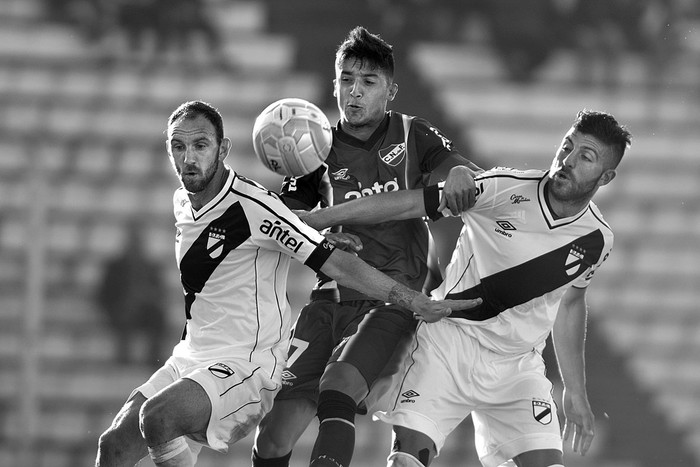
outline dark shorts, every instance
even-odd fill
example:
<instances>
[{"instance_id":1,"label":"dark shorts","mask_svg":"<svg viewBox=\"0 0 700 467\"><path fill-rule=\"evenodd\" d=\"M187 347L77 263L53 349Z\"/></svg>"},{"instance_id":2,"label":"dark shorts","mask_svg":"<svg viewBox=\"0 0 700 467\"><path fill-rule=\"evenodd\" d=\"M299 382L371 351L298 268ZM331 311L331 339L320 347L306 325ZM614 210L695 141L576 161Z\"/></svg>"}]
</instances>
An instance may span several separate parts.
<instances>
[{"instance_id":1,"label":"dark shorts","mask_svg":"<svg viewBox=\"0 0 700 467\"><path fill-rule=\"evenodd\" d=\"M283 375L283 385L276 399L288 399L307 398L317 403L319 382L327 364L334 361L348 362L357 368L365 378L369 387L381 375L390 374L404 343L409 341L417 325L412 313L402 308L377 301L349 301L338 303L326 300L317 300L311 302L302 309L294 327L290 345L288 366Z\"/></svg>"}]
</instances>

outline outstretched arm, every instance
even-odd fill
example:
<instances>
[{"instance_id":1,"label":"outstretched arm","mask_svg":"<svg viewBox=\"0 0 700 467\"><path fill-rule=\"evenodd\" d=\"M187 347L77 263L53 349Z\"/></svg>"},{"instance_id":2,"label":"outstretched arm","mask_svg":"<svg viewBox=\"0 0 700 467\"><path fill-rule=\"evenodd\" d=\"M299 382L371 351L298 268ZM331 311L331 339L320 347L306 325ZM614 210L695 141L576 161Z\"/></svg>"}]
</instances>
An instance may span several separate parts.
<instances>
[{"instance_id":1,"label":"outstretched arm","mask_svg":"<svg viewBox=\"0 0 700 467\"><path fill-rule=\"evenodd\" d=\"M460 310L472 308L480 304L482 299L470 300L455 300L433 301L427 296L403 285L369 265L355 255L336 249L332 253L321 268L322 273L334 279L341 285L361 291L365 294L379 300L396 304L408 309L427 322L434 322L450 314L452 310Z\"/></svg>"},{"instance_id":2,"label":"outstretched arm","mask_svg":"<svg viewBox=\"0 0 700 467\"><path fill-rule=\"evenodd\" d=\"M587 307L585 297L586 289L570 287L562 299L554 326L552 336L560 371L564 386L564 413L565 417L564 438L568 440L571 435L573 450L583 455L588 451L594 437L594 417L587 397L585 373L585 341L587 314Z\"/></svg>"},{"instance_id":3,"label":"outstretched arm","mask_svg":"<svg viewBox=\"0 0 700 467\"><path fill-rule=\"evenodd\" d=\"M297 213L306 223L318 230L335 225L348 224L375 224L388 221L392 221L423 217L426 213L424 189L404 190L379 194L354 200L348 202L314 211L310 213Z\"/></svg>"}]
</instances>

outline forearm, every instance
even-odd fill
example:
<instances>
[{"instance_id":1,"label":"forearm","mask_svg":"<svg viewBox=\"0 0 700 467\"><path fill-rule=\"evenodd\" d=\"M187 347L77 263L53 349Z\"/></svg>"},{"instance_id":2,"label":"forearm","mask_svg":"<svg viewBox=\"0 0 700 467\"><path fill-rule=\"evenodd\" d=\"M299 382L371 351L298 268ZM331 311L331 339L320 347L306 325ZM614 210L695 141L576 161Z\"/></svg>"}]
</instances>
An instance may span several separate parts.
<instances>
[{"instance_id":1,"label":"forearm","mask_svg":"<svg viewBox=\"0 0 700 467\"><path fill-rule=\"evenodd\" d=\"M402 190L394 192L383 193L351 201L315 211L303 217L304 221L311 226L319 230L335 225L350 224L375 224L383 222L417 218L426 216L422 190Z\"/></svg>"},{"instance_id":2,"label":"forearm","mask_svg":"<svg viewBox=\"0 0 700 467\"><path fill-rule=\"evenodd\" d=\"M336 249L321 269L321 272L334 279L343 286L360 291L366 295L381 301L390 302L404 307L413 311L417 311L413 306L414 299L422 294L407 287L397 282L376 269L370 266L356 256Z\"/></svg>"},{"instance_id":3,"label":"forearm","mask_svg":"<svg viewBox=\"0 0 700 467\"><path fill-rule=\"evenodd\" d=\"M587 313L585 301L577 301L560 310L553 331L552 336L560 372L565 388L575 393L585 394L586 390L585 367L585 344Z\"/></svg>"}]
</instances>

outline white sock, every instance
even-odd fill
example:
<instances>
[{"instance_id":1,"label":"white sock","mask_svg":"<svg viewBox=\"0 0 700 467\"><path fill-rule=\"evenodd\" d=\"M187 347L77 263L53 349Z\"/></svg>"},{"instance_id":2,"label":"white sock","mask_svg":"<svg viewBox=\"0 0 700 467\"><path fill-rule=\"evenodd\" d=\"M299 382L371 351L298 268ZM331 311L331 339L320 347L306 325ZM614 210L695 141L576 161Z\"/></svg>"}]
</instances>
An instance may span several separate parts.
<instances>
[{"instance_id":1,"label":"white sock","mask_svg":"<svg viewBox=\"0 0 700 467\"><path fill-rule=\"evenodd\" d=\"M193 467L194 463L192 454L184 437L182 436L153 447L148 448L149 454L155 465L159 467Z\"/></svg>"}]
</instances>

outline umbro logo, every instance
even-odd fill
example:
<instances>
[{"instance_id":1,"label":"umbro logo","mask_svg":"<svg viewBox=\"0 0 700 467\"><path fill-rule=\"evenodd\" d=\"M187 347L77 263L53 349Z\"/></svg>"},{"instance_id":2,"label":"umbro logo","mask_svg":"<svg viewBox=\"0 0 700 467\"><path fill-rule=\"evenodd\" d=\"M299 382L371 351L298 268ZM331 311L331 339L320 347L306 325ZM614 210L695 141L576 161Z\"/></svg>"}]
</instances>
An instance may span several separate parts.
<instances>
[{"instance_id":1,"label":"umbro logo","mask_svg":"<svg viewBox=\"0 0 700 467\"><path fill-rule=\"evenodd\" d=\"M409 390L404 392L400 395L405 399L403 399L399 402L404 403L415 403L414 397L415 398L420 396L420 394L413 390Z\"/></svg>"},{"instance_id":2,"label":"umbro logo","mask_svg":"<svg viewBox=\"0 0 700 467\"><path fill-rule=\"evenodd\" d=\"M499 226L495 228L495 232L496 232L506 237L511 238L512 236L511 231L517 230L509 221L500 220L495 223Z\"/></svg>"},{"instance_id":3,"label":"umbro logo","mask_svg":"<svg viewBox=\"0 0 700 467\"><path fill-rule=\"evenodd\" d=\"M350 178L347 174L347 173L349 169L347 168L343 168L331 174L332 175L334 180L338 181L342 180L343 181L349 180Z\"/></svg>"}]
</instances>

